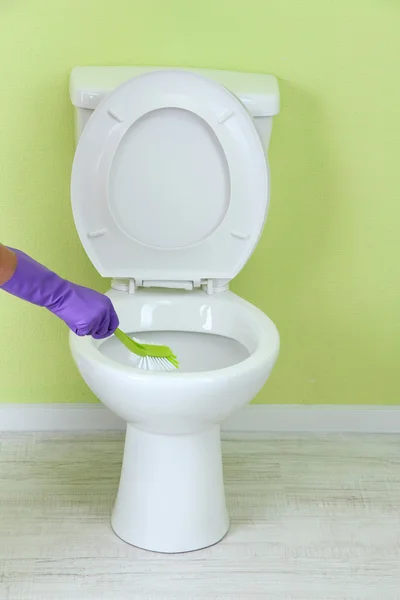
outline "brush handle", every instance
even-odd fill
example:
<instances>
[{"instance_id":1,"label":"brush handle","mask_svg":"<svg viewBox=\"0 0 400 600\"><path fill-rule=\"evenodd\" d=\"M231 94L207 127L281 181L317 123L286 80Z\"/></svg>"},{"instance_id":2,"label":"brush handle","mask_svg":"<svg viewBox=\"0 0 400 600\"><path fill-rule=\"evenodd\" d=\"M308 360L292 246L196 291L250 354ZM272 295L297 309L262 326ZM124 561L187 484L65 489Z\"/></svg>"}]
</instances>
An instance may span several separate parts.
<instances>
[{"instance_id":1,"label":"brush handle","mask_svg":"<svg viewBox=\"0 0 400 600\"><path fill-rule=\"evenodd\" d=\"M119 340L122 343L132 352L135 354L143 357L147 355L146 349L140 344L134 340L133 340L119 328L117 328L114 333L114 334Z\"/></svg>"}]
</instances>

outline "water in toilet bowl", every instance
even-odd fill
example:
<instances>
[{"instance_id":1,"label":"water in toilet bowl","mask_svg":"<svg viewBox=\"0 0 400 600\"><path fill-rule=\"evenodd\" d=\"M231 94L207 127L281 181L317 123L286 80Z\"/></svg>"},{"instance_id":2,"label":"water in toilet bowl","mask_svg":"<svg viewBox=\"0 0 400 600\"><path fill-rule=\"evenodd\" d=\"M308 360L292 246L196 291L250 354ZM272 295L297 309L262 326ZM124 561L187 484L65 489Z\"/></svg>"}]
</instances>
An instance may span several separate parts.
<instances>
[{"instance_id":1,"label":"water in toilet bowl","mask_svg":"<svg viewBox=\"0 0 400 600\"><path fill-rule=\"evenodd\" d=\"M178 372L201 372L222 369L240 363L249 357L249 351L237 341L226 337L209 334L190 332L142 332L132 335L145 343L160 344L168 345L173 348L179 359L180 367ZM121 364L135 366L135 358L116 338L112 337L104 341L99 347L99 351L110 359Z\"/></svg>"}]
</instances>

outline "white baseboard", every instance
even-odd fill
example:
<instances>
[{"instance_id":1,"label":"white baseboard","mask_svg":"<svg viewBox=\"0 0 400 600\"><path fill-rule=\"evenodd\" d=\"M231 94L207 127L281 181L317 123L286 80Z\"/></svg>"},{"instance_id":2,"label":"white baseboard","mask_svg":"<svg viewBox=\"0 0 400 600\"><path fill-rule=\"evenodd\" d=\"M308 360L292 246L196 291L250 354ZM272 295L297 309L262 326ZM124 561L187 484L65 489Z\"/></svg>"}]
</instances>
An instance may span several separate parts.
<instances>
[{"instance_id":1,"label":"white baseboard","mask_svg":"<svg viewBox=\"0 0 400 600\"><path fill-rule=\"evenodd\" d=\"M232 416L223 425L224 435L235 434L304 433L400 433L400 406L375 407L371 406L319 406L289 405L250 405ZM125 423L101 405L93 404L0 404L0 432L59 431L100 431L121 430L125 429Z\"/></svg>"}]
</instances>

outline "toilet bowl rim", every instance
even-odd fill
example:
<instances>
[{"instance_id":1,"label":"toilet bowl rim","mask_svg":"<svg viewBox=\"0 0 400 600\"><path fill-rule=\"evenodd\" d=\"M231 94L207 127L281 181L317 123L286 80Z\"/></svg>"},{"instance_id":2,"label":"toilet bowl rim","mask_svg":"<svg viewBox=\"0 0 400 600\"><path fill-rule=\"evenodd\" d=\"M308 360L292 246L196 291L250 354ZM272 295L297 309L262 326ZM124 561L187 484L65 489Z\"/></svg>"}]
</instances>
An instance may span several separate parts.
<instances>
[{"instance_id":1,"label":"toilet bowl rim","mask_svg":"<svg viewBox=\"0 0 400 600\"><path fill-rule=\"evenodd\" d=\"M168 379L169 383L186 380L195 381L199 381L211 378L215 379L231 376L238 377L241 373L246 374L263 364L267 365L275 361L280 349L280 338L278 330L272 320L259 309L235 295L229 292L230 300L239 301L233 308L240 313L248 313L249 328L257 335L257 345L247 358L239 363L220 369L197 372L175 372L172 378L169 372L143 370L119 363L104 355L100 350L101 343L89 337L80 337L71 332L69 339L71 352L75 359L80 358L98 366L116 375L126 377L132 380L138 380L160 378ZM213 335L213 331L203 331L198 333Z\"/></svg>"}]
</instances>

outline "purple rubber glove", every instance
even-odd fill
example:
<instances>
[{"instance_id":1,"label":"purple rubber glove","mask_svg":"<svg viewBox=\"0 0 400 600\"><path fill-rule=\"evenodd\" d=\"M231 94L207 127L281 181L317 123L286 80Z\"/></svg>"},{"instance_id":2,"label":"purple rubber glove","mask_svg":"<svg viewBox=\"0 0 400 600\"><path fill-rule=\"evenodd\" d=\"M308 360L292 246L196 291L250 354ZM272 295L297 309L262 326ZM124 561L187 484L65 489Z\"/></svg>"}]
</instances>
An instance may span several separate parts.
<instances>
[{"instance_id":1,"label":"purple rubber glove","mask_svg":"<svg viewBox=\"0 0 400 600\"><path fill-rule=\"evenodd\" d=\"M12 277L1 288L7 292L24 300L47 309L65 322L70 329L79 336L90 335L97 339L105 338L111 335L119 325L119 321L110 299L102 294L87 288L75 284L63 279L56 274L37 262L21 251L10 248L17 256L18 261L16 269Z\"/></svg>"}]
</instances>

